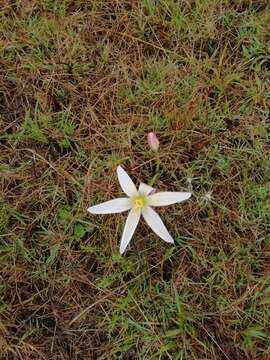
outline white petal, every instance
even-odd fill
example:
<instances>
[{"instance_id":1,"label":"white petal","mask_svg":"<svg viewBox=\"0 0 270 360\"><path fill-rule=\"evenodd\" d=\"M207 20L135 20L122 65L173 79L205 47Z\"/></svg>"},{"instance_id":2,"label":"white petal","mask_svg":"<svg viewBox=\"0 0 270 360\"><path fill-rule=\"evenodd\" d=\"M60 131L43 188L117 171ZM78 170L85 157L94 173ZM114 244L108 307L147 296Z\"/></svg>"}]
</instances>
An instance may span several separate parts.
<instances>
[{"instance_id":1,"label":"white petal","mask_svg":"<svg viewBox=\"0 0 270 360\"><path fill-rule=\"evenodd\" d=\"M118 166L117 169L117 173L119 182L121 187L126 194L127 195L130 197L131 197L137 194L137 190L136 187L133 182L129 176L121 166Z\"/></svg>"},{"instance_id":2,"label":"white petal","mask_svg":"<svg viewBox=\"0 0 270 360\"><path fill-rule=\"evenodd\" d=\"M155 189L150 186L146 184L142 183L140 183L139 188L139 192L144 195L146 196L150 194L150 193Z\"/></svg>"},{"instance_id":3,"label":"white petal","mask_svg":"<svg viewBox=\"0 0 270 360\"><path fill-rule=\"evenodd\" d=\"M120 198L116 199L110 200L109 201L90 207L87 209L90 213L95 214L103 214L118 213L123 212L129 210L132 206L131 200L128 198Z\"/></svg>"},{"instance_id":4,"label":"white petal","mask_svg":"<svg viewBox=\"0 0 270 360\"><path fill-rule=\"evenodd\" d=\"M150 207L151 206L164 206L169 205L187 200L188 199L189 199L192 194L188 192L160 192L149 196L148 199Z\"/></svg>"},{"instance_id":5,"label":"white petal","mask_svg":"<svg viewBox=\"0 0 270 360\"><path fill-rule=\"evenodd\" d=\"M133 235L139 221L141 213L141 211L136 209L132 209L129 213L126 221L121 240L120 247L120 253L123 254Z\"/></svg>"},{"instance_id":6,"label":"white petal","mask_svg":"<svg viewBox=\"0 0 270 360\"><path fill-rule=\"evenodd\" d=\"M155 233L165 241L169 243L174 243L174 241L162 221L160 217L153 209L149 207L146 207L142 209L142 214L146 222Z\"/></svg>"}]
</instances>

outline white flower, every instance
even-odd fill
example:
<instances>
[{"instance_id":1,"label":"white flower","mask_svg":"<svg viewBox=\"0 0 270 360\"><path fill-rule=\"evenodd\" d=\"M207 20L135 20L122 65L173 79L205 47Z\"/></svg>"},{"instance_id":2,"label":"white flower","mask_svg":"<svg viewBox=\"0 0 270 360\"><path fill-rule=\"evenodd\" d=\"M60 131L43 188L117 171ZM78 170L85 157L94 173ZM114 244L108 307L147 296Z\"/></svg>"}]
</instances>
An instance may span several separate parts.
<instances>
[{"instance_id":1,"label":"white flower","mask_svg":"<svg viewBox=\"0 0 270 360\"><path fill-rule=\"evenodd\" d=\"M160 238L169 243L175 243L162 221L160 217L151 207L164 206L181 202L190 198L191 194L190 192L163 192L155 193L153 188L143 183L141 183L138 190L129 176L120 165L117 169L118 180L122 189L128 197L119 198L108 201L88 208L88 211L93 214L98 214L121 213L130 209L123 232L120 245L120 253L123 254L135 231L141 215L150 227Z\"/></svg>"}]
</instances>

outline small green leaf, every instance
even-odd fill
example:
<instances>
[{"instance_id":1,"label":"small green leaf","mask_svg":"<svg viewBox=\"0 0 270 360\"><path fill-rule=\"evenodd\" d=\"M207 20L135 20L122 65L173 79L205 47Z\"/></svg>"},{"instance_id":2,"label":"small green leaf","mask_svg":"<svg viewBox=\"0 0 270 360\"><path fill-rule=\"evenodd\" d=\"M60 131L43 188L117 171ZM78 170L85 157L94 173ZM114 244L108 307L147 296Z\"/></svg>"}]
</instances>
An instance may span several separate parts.
<instances>
[{"instance_id":1,"label":"small green leaf","mask_svg":"<svg viewBox=\"0 0 270 360\"><path fill-rule=\"evenodd\" d=\"M74 240L79 240L86 234L87 230L87 228L83 225L81 223L77 223L76 225L75 223L73 235L74 235Z\"/></svg>"},{"instance_id":2,"label":"small green leaf","mask_svg":"<svg viewBox=\"0 0 270 360\"><path fill-rule=\"evenodd\" d=\"M69 207L67 206L63 206L65 207L60 208L58 211L57 217L59 222L60 223L64 224L69 222L71 219L71 211Z\"/></svg>"},{"instance_id":3,"label":"small green leaf","mask_svg":"<svg viewBox=\"0 0 270 360\"><path fill-rule=\"evenodd\" d=\"M170 330L166 332L166 337L170 338L174 338L177 337L182 334L182 330L179 328L175 328L177 329Z\"/></svg>"},{"instance_id":4,"label":"small green leaf","mask_svg":"<svg viewBox=\"0 0 270 360\"><path fill-rule=\"evenodd\" d=\"M258 326L253 326L255 327L250 327L246 329L242 332L243 337L247 340L250 340L251 338L264 339L268 337L263 328Z\"/></svg>"},{"instance_id":5,"label":"small green leaf","mask_svg":"<svg viewBox=\"0 0 270 360\"><path fill-rule=\"evenodd\" d=\"M99 289L104 289L110 286L119 276L119 274L117 273L113 273L109 275L100 280L97 285Z\"/></svg>"}]
</instances>

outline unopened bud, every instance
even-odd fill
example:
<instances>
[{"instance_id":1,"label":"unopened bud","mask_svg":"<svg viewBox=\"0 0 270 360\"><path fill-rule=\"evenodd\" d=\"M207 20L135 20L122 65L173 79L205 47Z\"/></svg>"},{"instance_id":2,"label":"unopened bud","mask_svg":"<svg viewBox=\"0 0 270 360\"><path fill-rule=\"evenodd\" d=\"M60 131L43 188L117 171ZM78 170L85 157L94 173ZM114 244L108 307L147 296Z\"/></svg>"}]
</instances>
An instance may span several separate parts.
<instances>
[{"instance_id":1,"label":"unopened bud","mask_svg":"<svg viewBox=\"0 0 270 360\"><path fill-rule=\"evenodd\" d=\"M159 141L155 133L153 132L149 132L147 136L147 139L150 149L154 151L158 151L159 145Z\"/></svg>"}]
</instances>

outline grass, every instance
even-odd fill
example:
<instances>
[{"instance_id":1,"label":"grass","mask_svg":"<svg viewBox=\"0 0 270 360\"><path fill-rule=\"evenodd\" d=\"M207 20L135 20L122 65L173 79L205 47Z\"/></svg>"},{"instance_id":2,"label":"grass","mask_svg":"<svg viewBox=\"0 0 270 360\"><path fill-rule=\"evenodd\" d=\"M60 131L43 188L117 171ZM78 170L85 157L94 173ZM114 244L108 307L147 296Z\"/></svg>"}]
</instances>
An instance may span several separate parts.
<instances>
[{"instance_id":1,"label":"grass","mask_svg":"<svg viewBox=\"0 0 270 360\"><path fill-rule=\"evenodd\" d=\"M0 359L194 359L194 360L270 359L270 277L269 136L270 7L266 0L222 0L178 1L174 0L114 1L2 1L0 13L0 150L0 239ZM161 162L157 188L167 190L193 190L192 201L159 211L175 240L175 246L169 246L160 240L141 222L125 256L119 256L119 242L126 215L90 216L86 211L87 206L121 195L115 169L120 163L136 181L149 182L153 176L157 158ZM147 131L156 131L160 141L160 151L156 156L147 149L146 137Z\"/></svg>"}]
</instances>

